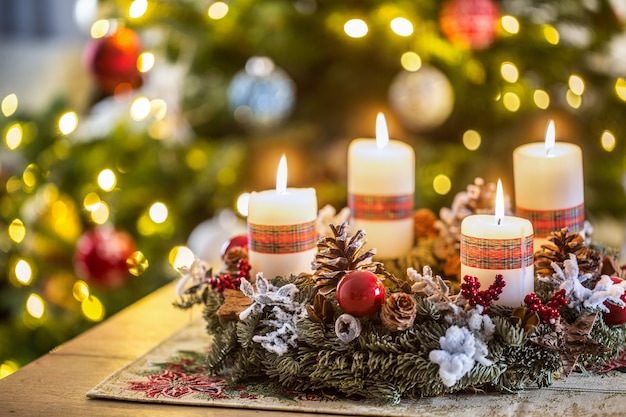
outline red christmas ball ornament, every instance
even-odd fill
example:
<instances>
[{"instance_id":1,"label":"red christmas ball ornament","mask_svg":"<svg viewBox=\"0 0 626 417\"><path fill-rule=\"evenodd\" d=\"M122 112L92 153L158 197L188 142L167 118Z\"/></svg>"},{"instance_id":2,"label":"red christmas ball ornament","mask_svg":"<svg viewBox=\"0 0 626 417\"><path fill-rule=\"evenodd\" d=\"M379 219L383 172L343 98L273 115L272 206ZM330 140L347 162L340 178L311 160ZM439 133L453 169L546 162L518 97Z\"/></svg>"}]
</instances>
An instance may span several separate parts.
<instances>
[{"instance_id":1,"label":"red christmas ball ornament","mask_svg":"<svg viewBox=\"0 0 626 417\"><path fill-rule=\"evenodd\" d=\"M220 250L220 255L223 260L227 252L233 248L238 247L248 248L248 234L239 234L234 236L225 242L222 246Z\"/></svg>"},{"instance_id":2,"label":"red christmas ball ornament","mask_svg":"<svg viewBox=\"0 0 626 417\"><path fill-rule=\"evenodd\" d=\"M128 90L140 87L143 82L142 76L137 67L137 61L142 51L140 38L134 31L128 28L122 28L111 34L94 40L85 49L85 64L96 80L103 93L109 95L115 93L118 88Z\"/></svg>"},{"instance_id":3,"label":"red christmas ball ornament","mask_svg":"<svg viewBox=\"0 0 626 417\"><path fill-rule=\"evenodd\" d=\"M603 319L606 324L612 326L621 325L626 323L626 307L621 307L617 305L607 302L605 302L604 304L609 310L608 314L603 312ZM610 277L614 284L618 284L622 282L621 278L614 277ZM624 302L626 304L626 293L619 298Z\"/></svg>"},{"instance_id":4,"label":"red christmas ball ornament","mask_svg":"<svg viewBox=\"0 0 626 417\"><path fill-rule=\"evenodd\" d=\"M385 299L385 289L383 284L373 272L356 270L347 273L339 282L336 289L336 297L340 307L343 311L356 317L364 317L372 314L379 310Z\"/></svg>"},{"instance_id":5,"label":"red christmas ball ornament","mask_svg":"<svg viewBox=\"0 0 626 417\"><path fill-rule=\"evenodd\" d=\"M494 41L497 33L497 27L501 14L500 10L493 0L447 0L442 6L440 14L440 28L444 35L458 48L477 50L488 48Z\"/></svg>"},{"instance_id":6,"label":"red christmas ball ornament","mask_svg":"<svg viewBox=\"0 0 626 417\"><path fill-rule=\"evenodd\" d=\"M98 287L110 289L117 288L123 285L129 277L127 259L136 249L134 241L128 233L109 226L99 226L84 233L78 240L75 248L74 261L77 274L91 284Z\"/></svg>"}]
</instances>

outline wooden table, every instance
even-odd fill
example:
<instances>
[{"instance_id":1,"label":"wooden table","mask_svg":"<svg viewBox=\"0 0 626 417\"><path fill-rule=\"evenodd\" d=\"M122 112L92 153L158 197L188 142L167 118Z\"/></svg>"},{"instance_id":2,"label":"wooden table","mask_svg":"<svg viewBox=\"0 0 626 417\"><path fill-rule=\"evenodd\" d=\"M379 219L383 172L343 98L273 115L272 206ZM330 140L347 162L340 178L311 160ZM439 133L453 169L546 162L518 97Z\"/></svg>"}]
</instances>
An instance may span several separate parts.
<instances>
[{"instance_id":1,"label":"wooden table","mask_svg":"<svg viewBox=\"0 0 626 417\"><path fill-rule=\"evenodd\" d=\"M229 417L240 416L260 416L293 417L305 414L288 412L232 409L224 408L149 404L85 398L85 393L116 370L149 350L171 334L188 324L191 319L201 312L198 308L192 313L175 309L170 305L175 296L173 283L158 290L95 327L0 381L0 416L77 416L97 417L102 416L211 416ZM592 415L613 416L626 415L626 394L560 392L542 390L538 391L527 391L513 395L492 396L488 395L458 396L455 406L443 406L443 399L423 399L424 411L418 415L437 416L452 415L459 416L484 414L488 411L490 417L519 415L528 416L565 415L571 417Z\"/></svg>"}]
</instances>

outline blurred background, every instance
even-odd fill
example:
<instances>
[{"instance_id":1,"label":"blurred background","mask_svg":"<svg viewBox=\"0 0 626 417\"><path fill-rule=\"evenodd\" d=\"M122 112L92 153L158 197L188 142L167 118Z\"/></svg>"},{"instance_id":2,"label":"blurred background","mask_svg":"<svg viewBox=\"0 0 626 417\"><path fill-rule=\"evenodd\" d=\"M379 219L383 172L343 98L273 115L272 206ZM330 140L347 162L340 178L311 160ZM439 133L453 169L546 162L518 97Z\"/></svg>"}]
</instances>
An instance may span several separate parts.
<instances>
[{"instance_id":1,"label":"blurred background","mask_svg":"<svg viewBox=\"0 0 626 417\"><path fill-rule=\"evenodd\" d=\"M543 140L548 120L555 120L557 140L577 143L584 150L585 214L595 227L594 240L617 249L623 245L626 210L626 0L382 0L0 0L0 321L0 378L177 277L173 262L187 247L206 260L217 259L222 242L245 229L245 193L273 188L280 154L287 154L290 186L316 187L320 207L328 203L339 209L346 205L346 155L349 142L357 137L374 137L376 112L385 113L391 137L411 143L417 155L415 206L439 211L478 176L490 182L502 177L505 193L512 197L512 149L524 143Z\"/></svg>"}]
</instances>

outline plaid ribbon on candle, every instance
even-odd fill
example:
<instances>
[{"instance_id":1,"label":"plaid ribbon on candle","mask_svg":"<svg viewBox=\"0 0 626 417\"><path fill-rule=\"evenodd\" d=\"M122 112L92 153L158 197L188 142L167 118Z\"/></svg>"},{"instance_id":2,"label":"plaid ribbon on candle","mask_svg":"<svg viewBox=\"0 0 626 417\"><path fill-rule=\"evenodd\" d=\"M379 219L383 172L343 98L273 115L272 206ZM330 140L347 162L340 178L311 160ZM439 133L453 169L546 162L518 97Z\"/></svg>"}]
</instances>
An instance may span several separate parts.
<instances>
[{"instance_id":1,"label":"plaid ribbon on candle","mask_svg":"<svg viewBox=\"0 0 626 417\"><path fill-rule=\"evenodd\" d=\"M521 238L511 239L489 239L463 235L460 244L460 249L461 263L466 266L483 269L500 270L509 270L532 266L534 262L534 236L530 235L523 238L523 244Z\"/></svg>"},{"instance_id":2,"label":"plaid ribbon on candle","mask_svg":"<svg viewBox=\"0 0 626 417\"><path fill-rule=\"evenodd\" d=\"M349 194L348 199L348 205L354 218L370 220L392 220L405 219L412 216L414 204L413 194L393 196L363 195Z\"/></svg>"},{"instance_id":3,"label":"plaid ribbon on candle","mask_svg":"<svg viewBox=\"0 0 626 417\"><path fill-rule=\"evenodd\" d=\"M315 220L304 223L292 225L264 225L248 223L248 230L249 246L250 250L260 253L281 254L302 252L316 247L317 232L316 234Z\"/></svg>"},{"instance_id":4,"label":"plaid ribbon on candle","mask_svg":"<svg viewBox=\"0 0 626 417\"><path fill-rule=\"evenodd\" d=\"M579 205L571 208L556 210L531 210L518 207L516 215L519 217L525 218L531 221L535 235L541 237L550 236L551 232L560 230L567 227L570 233L578 233L584 229L584 204Z\"/></svg>"}]
</instances>

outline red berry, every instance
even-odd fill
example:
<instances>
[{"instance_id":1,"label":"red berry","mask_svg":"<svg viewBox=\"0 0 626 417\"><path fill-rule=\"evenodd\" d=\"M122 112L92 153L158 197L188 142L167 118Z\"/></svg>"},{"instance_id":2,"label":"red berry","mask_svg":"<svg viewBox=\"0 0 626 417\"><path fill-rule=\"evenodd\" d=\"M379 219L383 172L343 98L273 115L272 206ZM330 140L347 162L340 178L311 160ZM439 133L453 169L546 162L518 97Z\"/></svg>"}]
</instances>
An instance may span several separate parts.
<instances>
[{"instance_id":1,"label":"red berry","mask_svg":"<svg viewBox=\"0 0 626 417\"><path fill-rule=\"evenodd\" d=\"M220 250L220 255L222 259L223 259L227 252L231 249L237 247L241 247L248 248L248 238L247 234L240 234L234 236L223 244Z\"/></svg>"},{"instance_id":2,"label":"red berry","mask_svg":"<svg viewBox=\"0 0 626 417\"><path fill-rule=\"evenodd\" d=\"M611 326L620 325L626 323L626 307L621 307L611 303L605 301L604 305L609 309L609 313L603 313L603 319L606 324ZM615 277L611 277L613 283L618 284L623 281L619 278ZM619 298L626 303L626 293Z\"/></svg>"},{"instance_id":3,"label":"red berry","mask_svg":"<svg viewBox=\"0 0 626 417\"><path fill-rule=\"evenodd\" d=\"M370 315L378 311L385 299L385 289L383 284L374 273L367 271L354 270L347 273L340 281L336 289L336 295L337 301L342 310L347 313L357 317L362 317Z\"/></svg>"}]
</instances>

